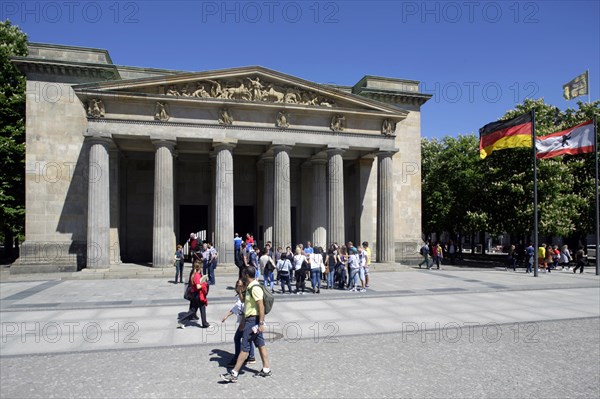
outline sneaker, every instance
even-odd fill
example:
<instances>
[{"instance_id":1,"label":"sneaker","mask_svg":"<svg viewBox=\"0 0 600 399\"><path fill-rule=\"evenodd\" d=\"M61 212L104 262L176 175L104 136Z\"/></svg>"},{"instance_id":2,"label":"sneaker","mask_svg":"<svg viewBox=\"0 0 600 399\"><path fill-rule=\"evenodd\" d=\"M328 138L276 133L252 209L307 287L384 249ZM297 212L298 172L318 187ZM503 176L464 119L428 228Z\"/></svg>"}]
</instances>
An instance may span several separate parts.
<instances>
[{"instance_id":1,"label":"sneaker","mask_svg":"<svg viewBox=\"0 0 600 399\"><path fill-rule=\"evenodd\" d=\"M227 373L225 374L221 374L221 379L227 382L234 383L235 383L238 381L238 377L235 376L231 373Z\"/></svg>"},{"instance_id":2,"label":"sneaker","mask_svg":"<svg viewBox=\"0 0 600 399\"><path fill-rule=\"evenodd\" d=\"M177 328L180 329L185 329L185 325L181 323L178 323Z\"/></svg>"},{"instance_id":3,"label":"sneaker","mask_svg":"<svg viewBox=\"0 0 600 399\"><path fill-rule=\"evenodd\" d=\"M246 361L245 362L245 363L250 364L254 364L256 363L256 359L253 357L248 357Z\"/></svg>"},{"instance_id":4,"label":"sneaker","mask_svg":"<svg viewBox=\"0 0 600 399\"><path fill-rule=\"evenodd\" d=\"M259 377L269 377L273 374L272 373L270 369L268 372L266 372L262 369L254 376Z\"/></svg>"}]
</instances>

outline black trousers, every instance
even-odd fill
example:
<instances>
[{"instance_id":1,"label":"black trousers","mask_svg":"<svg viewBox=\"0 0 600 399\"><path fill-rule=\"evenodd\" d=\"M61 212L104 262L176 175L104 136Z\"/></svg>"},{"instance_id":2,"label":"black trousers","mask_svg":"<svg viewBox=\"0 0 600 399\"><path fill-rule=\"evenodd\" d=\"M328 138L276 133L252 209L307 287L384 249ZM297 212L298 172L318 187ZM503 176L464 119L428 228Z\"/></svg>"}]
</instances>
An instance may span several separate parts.
<instances>
[{"instance_id":1,"label":"black trousers","mask_svg":"<svg viewBox=\"0 0 600 399\"><path fill-rule=\"evenodd\" d=\"M204 326L209 324L206 319L206 306L200 303L199 294L196 292L192 294L192 299L190 302L190 306L189 310L180 320L180 322L191 320L197 313L199 308L201 315L201 321Z\"/></svg>"}]
</instances>

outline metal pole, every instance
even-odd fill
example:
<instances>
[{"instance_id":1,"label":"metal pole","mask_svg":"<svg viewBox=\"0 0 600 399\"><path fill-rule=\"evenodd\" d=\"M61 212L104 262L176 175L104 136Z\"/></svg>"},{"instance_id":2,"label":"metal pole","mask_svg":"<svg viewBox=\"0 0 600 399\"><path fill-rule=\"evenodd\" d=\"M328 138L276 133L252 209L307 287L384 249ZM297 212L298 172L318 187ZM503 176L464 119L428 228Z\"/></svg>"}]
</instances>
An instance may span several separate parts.
<instances>
[{"instance_id":1,"label":"metal pole","mask_svg":"<svg viewBox=\"0 0 600 399\"><path fill-rule=\"evenodd\" d=\"M596 275L600 275L599 249L600 247L600 229L599 225L600 223L599 200L599 178L598 155L598 143L597 120L596 115L593 118L594 139L595 167L595 191L596 197L595 210L596 232Z\"/></svg>"},{"instance_id":2,"label":"metal pole","mask_svg":"<svg viewBox=\"0 0 600 399\"><path fill-rule=\"evenodd\" d=\"M534 277L538 277L538 253L539 249L538 234L538 214L537 191L537 154L536 145L535 122L535 108L532 112L532 143L533 151L534 173L534 234Z\"/></svg>"}]
</instances>

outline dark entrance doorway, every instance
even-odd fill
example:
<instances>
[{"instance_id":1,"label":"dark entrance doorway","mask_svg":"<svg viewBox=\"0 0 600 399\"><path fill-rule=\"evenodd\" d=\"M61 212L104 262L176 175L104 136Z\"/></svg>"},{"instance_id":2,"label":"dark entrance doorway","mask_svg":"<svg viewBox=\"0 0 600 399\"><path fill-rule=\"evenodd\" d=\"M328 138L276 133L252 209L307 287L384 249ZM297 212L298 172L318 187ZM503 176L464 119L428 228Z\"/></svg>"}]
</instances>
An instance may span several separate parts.
<instances>
[{"instance_id":1,"label":"dark entrance doorway","mask_svg":"<svg viewBox=\"0 0 600 399\"><path fill-rule=\"evenodd\" d=\"M255 226L254 221L255 220L254 213L254 206L234 206L234 233L238 233L241 237L245 239L247 233L252 233L256 241L258 238L258 233ZM233 240L233 237L230 238Z\"/></svg>"},{"instance_id":2,"label":"dark entrance doorway","mask_svg":"<svg viewBox=\"0 0 600 399\"><path fill-rule=\"evenodd\" d=\"M297 240L297 211L296 213L297 209L296 207L291 207L291 240L292 250L295 250L294 249L298 243Z\"/></svg>"},{"instance_id":3,"label":"dark entrance doorway","mask_svg":"<svg viewBox=\"0 0 600 399\"><path fill-rule=\"evenodd\" d=\"M177 238L177 242L182 245L184 245L192 232L196 233L200 232L201 233L199 238L206 239L206 233L208 230L209 218L207 205L180 205L179 224L179 234Z\"/></svg>"}]
</instances>

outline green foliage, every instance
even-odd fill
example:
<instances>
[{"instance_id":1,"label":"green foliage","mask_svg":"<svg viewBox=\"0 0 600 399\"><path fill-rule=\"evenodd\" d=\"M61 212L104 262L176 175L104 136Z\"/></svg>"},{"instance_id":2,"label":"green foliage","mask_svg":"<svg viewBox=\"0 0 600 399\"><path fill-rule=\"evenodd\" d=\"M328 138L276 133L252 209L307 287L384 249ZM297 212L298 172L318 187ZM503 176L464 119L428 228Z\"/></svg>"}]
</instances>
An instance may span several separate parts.
<instances>
[{"instance_id":1,"label":"green foliage","mask_svg":"<svg viewBox=\"0 0 600 399\"><path fill-rule=\"evenodd\" d=\"M4 235L22 235L24 230L24 197L25 143L25 79L12 63L10 57L27 55L27 37L18 27L12 26L9 21L0 22L0 158L1 162L0 167L0 232Z\"/></svg>"},{"instance_id":2,"label":"green foliage","mask_svg":"<svg viewBox=\"0 0 600 399\"><path fill-rule=\"evenodd\" d=\"M534 196L533 183L533 149L524 148L496 151L484 160L479 160L478 149L479 138L473 135L455 137L446 137L442 141L422 139L423 186L423 231L428 232L446 231L450 232L471 233L482 231L498 234L505 232L517 235L530 235L533 229ZM594 153L575 156L565 156L537 161L539 234L546 236L570 236L575 233L584 234L594 231L594 208L595 200ZM571 127L600 115L600 101L590 104L579 102L577 110L569 109L562 112L556 107L545 103L543 99L535 100L527 99L513 110L507 112L501 119L507 119L535 110L536 135L541 136Z\"/></svg>"}]
</instances>

